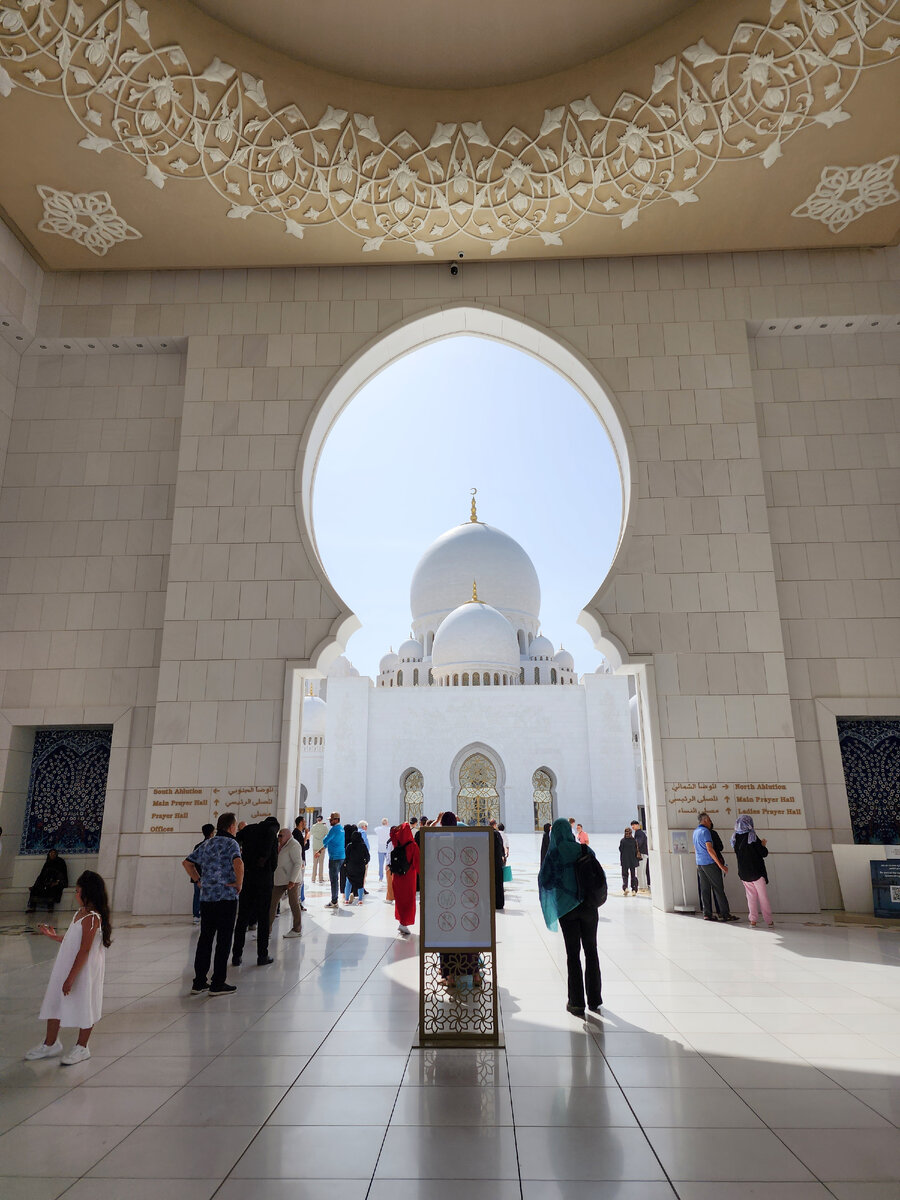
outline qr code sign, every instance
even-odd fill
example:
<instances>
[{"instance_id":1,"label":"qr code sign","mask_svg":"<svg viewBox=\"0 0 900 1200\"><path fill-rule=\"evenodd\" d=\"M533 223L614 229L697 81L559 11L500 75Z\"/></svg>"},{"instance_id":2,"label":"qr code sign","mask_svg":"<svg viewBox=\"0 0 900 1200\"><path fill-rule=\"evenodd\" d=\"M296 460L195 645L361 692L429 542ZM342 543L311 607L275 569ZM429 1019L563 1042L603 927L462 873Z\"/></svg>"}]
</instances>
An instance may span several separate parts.
<instances>
[{"instance_id":1,"label":"qr code sign","mask_svg":"<svg viewBox=\"0 0 900 1200\"><path fill-rule=\"evenodd\" d=\"M892 885L890 888L890 897L891 903L895 903L900 904L900 886L896 886Z\"/></svg>"}]
</instances>

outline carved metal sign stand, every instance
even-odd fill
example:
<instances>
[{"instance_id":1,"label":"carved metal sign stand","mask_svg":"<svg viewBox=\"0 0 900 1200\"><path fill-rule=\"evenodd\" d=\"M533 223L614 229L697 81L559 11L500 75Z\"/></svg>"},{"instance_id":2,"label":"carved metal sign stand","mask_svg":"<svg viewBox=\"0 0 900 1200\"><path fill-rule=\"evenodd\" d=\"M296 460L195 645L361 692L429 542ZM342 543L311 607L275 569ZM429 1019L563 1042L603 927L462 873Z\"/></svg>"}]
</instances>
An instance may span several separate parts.
<instances>
[{"instance_id":1,"label":"carved metal sign stand","mask_svg":"<svg viewBox=\"0 0 900 1200\"><path fill-rule=\"evenodd\" d=\"M422 830L420 876L421 925L419 987L419 1024L417 1046L496 1047L502 1044L498 1015L496 959L494 833L490 827L432 827Z\"/></svg>"}]
</instances>

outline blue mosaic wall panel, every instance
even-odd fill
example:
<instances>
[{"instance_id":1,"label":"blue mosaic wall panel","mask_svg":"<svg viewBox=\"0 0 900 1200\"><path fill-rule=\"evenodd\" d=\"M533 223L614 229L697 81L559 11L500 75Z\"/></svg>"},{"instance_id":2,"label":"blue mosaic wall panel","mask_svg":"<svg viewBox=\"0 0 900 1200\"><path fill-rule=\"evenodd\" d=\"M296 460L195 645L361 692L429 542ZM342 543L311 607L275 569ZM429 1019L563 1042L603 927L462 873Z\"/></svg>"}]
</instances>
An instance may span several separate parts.
<instances>
[{"instance_id":1,"label":"blue mosaic wall panel","mask_svg":"<svg viewBox=\"0 0 900 1200\"><path fill-rule=\"evenodd\" d=\"M858 719L837 718L837 725L848 797L853 835L855 844L900 844L900 718Z\"/></svg>"},{"instance_id":2,"label":"blue mosaic wall panel","mask_svg":"<svg viewBox=\"0 0 900 1200\"><path fill-rule=\"evenodd\" d=\"M109 765L112 730L76 729L40 729L36 731L20 853L24 855L44 855L54 847L63 854L96 854L99 848Z\"/></svg>"}]
</instances>

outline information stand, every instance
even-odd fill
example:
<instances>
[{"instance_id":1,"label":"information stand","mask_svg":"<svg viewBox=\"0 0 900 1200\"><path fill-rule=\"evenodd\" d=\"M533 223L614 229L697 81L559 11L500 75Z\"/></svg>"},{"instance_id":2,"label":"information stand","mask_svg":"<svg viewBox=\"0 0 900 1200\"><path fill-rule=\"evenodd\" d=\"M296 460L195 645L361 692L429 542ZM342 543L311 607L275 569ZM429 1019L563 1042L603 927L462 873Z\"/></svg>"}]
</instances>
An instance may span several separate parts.
<instances>
[{"instance_id":1,"label":"information stand","mask_svg":"<svg viewBox=\"0 0 900 1200\"><path fill-rule=\"evenodd\" d=\"M420 890L421 917L419 1011L419 1046L500 1046L497 995L494 854L494 831L487 827L426 827L421 831Z\"/></svg>"}]
</instances>

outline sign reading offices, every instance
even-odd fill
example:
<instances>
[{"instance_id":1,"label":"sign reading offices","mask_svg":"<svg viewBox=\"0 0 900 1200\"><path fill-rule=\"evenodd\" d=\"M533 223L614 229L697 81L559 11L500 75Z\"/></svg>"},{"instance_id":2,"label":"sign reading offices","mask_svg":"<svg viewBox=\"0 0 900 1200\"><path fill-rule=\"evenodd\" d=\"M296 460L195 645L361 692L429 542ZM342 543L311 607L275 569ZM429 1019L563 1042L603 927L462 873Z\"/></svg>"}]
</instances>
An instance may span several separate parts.
<instances>
[{"instance_id":1,"label":"sign reading offices","mask_svg":"<svg viewBox=\"0 0 900 1200\"><path fill-rule=\"evenodd\" d=\"M276 790L275 785L261 787L243 786L150 788L150 804L149 833L167 833L195 832L206 822L214 822L221 812L233 812L238 820L252 823L275 813Z\"/></svg>"},{"instance_id":2,"label":"sign reading offices","mask_svg":"<svg viewBox=\"0 0 900 1200\"><path fill-rule=\"evenodd\" d=\"M746 814L765 821L779 817L801 817L802 813L799 798L789 791L788 785L776 783L728 783L708 782L680 782L666 785L667 803L677 816L696 819L699 813L706 812L714 819L733 822L738 814Z\"/></svg>"}]
</instances>

